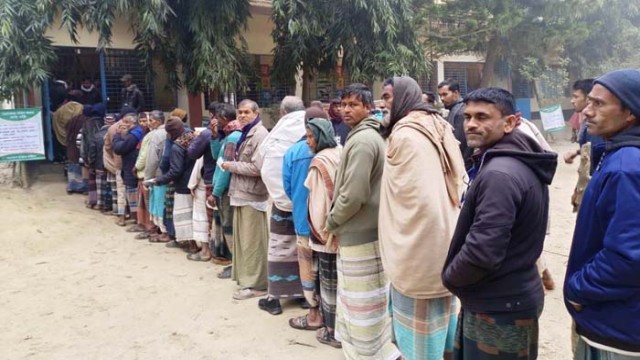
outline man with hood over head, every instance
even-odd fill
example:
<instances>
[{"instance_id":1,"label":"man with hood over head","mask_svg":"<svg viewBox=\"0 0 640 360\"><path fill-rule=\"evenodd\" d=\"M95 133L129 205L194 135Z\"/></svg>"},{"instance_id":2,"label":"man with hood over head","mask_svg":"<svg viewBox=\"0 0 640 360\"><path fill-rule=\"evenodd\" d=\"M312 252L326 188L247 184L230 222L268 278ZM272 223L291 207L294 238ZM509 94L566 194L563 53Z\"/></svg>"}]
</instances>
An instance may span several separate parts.
<instances>
[{"instance_id":1,"label":"man with hood over head","mask_svg":"<svg viewBox=\"0 0 640 360\"><path fill-rule=\"evenodd\" d=\"M466 174L463 159L451 125L439 115L435 109L423 101L420 87L414 79L404 76L391 78L384 82L383 97L390 112L390 122L383 135L388 141L382 179L378 230L383 266L391 283L390 292L393 327L397 344L405 359L439 360L452 354L456 323L457 300L444 286L440 276L459 214L460 203Z\"/></svg>"}]
</instances>

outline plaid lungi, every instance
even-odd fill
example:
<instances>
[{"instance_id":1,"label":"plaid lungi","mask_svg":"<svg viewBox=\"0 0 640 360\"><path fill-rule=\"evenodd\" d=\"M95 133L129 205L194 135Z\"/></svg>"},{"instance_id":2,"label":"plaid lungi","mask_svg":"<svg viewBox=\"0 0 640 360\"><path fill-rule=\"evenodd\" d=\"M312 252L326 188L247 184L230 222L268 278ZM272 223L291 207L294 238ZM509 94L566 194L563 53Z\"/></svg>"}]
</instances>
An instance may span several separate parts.
<instances>
[{"instance_id":1,"label":"plaid lungi","mask_svg":"<svg viewBox=\"0 0 640 360\"><path fill-rule=\"evenodd\" d=\"M107 182L110 190L111 204L111 208L113 212L113 214L118 215L118 207L117 196L118 198L117 190L116 175L112 173L107 171Z\"/></svg>"},{"instance_id":2,"label":"plaid lungi","mask_svg":"<svg viewBox=\"0 0 640 360\"><path fill-rule=\"evenodd\" d=\"M453 350L457 320L457 302L455 296L449 296L431 299L415 299L402 294L392 285L390 290L391 294L390 312L392 312L393 326L396 342L404 357L410 359L441 360L446 352L451 354Z\"/></svg>"},{"instance_id":3,"label":"plaid lungi","mask_svg":"<svg viewBox=\"0 0 640 360\"><path fill-rule=\"evenodd\" d=\"M379 249L378 240L360 245L348 246L340 246L337 261L338 280L335 339L342 342L343 353L347 359L396 360L402 355L391 341L392 334L391 321L388 311L388 284L383 269Z\"/></svg>"},{"instance_id":4,"label":"plaid lungi","mask_svg":"<svg viewBox=\"0 0 640 360\"><path fill-rule=\"evenodd\" d=\"M117 199L116 200L117 215L122 216L126 215L126 187L123 179L121 175L121 171L117 172L115 175L116 181L117 195L113 197Z\"/></svg>"},{"instance_id":5,"label":"plaid lungi","mask_svg":"<svg viewBox=\"0 0 640 360\"><path fill-rule=\"evenodd\" d=\"M138 200L138 187L136 186L126 186L126 199L128 208L132 218L136 218L137 216Z\"/></svg>"},{"instance_id":6,"label":"plaid lungi","mask_svg":"<svg viewBox=\"0 0 640 360\"><path fill-rule=\"evenodd\" d=\"M166 185L166 189L165 196L163 222L166 228L168 234L174 237L176 236L176 233L173 220L174 196L175 192L175 187L172 181Z\"/></svg>"},{"instance_id":7,"label":"plaid lungi","mask_svg":"<svg viewBox=\"0 0 640 360\"><path fill-rule=\"evenodd\" d=\"M298 263L298 256L297 243L292 213L278 209L274 204L271 211L268 257L268 291L269 295L275 298L300 298L304 297L301 284L300 275L300 269Z\"/></svg>"},{"instance_id":8,"label":"plaid lungi","mask_svg":"<svg viewBox=\"0 0 640 360\"><path fill-rule=\"evenodd\" d=\"M318 268L318 278L321 301L321 307L325 326L331 329L335 329L336 325L336 297L338 281L337 268L337 254L317 252L314 251L314 256L317 260Z\"/></svg>"},{"instance_id":9,"label":"plaid lungi","mask_svg":"<svg viewBox=\"0 0 640 360\"><path fill-rule=\"evenodd\" d=\"M96 203L98 207L102 207L104 209L108 208L107 204L111 205L110 202L110 190L108 186L106 172L103 170L95 170L95 174L97 202ZM106 201L109 200L109 202Z\"/></svg>"},{"instance_id":10,"label":"plaid lungi","mask_svg":"<svg viewBox=\"0 0 640 360\"><path fill-rule=\"evenodd\" d=\"M210 226L208 221L207 212L208 212L206 204L206 189L199 187L195 189L195 195L193 199L193 213L192 217L193 221L193 240L203 243L209 243L209 232Z\"/></svg>"},{"instance_id":11,"label":"plaid lungi","mask_svg":"<svg viewBox=\"0 0 640 360\"><path fill-rule=\"evenodd\" d=\"M138 198L137 219L137 223L142 226L147 230L151 230L153 226L150 216L149 211L149 190L146 190L143 184L143 180L141 178L138 182Z\"/></svg>"},{"instance_id":12,"label":"plaid lungi","mask_svg":"<svg viewBox=\"0 0 640 360\"><path fill-rule=\"evenodd\" d=\"M193 199L191 194L183 194L175 193L174 198L173 212L172 217L175 228L175 236L177 241L184 241L193 240L193 220L192 216L193 208Z\"/></svg>"}]
</instances>

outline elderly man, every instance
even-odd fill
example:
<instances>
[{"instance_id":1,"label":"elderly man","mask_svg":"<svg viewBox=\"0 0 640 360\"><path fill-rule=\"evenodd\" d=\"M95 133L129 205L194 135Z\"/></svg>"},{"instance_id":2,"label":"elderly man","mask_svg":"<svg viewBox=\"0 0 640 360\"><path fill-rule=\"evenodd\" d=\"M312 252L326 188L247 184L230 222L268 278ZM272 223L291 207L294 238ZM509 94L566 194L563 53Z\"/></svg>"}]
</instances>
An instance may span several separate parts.
<instances>
[{"instance_id":1,"label":"elderly man","mask_svg":"<svg viewBox=\"0 0 640 360\"><path fill-rule=\"evenodd\" d=\"M420 85L411 77L394 77L386 81L383 90L383 97L390 112L390 123L383 134L388 140L381 187L379 221L379 238L383 265L391 283L391 307L394 332L397 344L406 359L440 360L452 356L456 322L457 300L444 286L440 276L458 217L461 198L466 175L462 156L450 126L429 104L422 101Z\"/></svg>"},{"instance_id":2,"label":"elderly man","mask_svg":"<svg viewBox=\"0 0 640 360\"><path fill-rule=\"evenodd\" d=\"M544 293L535 262L541 254L545 237L548 217L549 192L548 187L554 176L557 164L557 154L545 151L535 139L516 129L518 123L513 95L504 89L484 88L472 92L465 98L464 123L468 145L476 149L474 170L470 174L471 184L465 194L463 206L458 220L442 275L443 284L460 299L462 307L459 317L454 352L454 359L536 359L538 350L538 320L543 308Z\"/></svg>"},{"instance_id":3,"label":"elderly man","mask_svg":"<svg viewBox=\"0 0 640 360\"><path fill-rule=\"evenodd\" d=\"M149 120L149 126L152 130L147 136L149 140L146 156L144 170L144 177L145 181L149 181L161 176L162 172L159 166L163 153L167 136L165 128L165 117L162 111L155 110L150 113ZM157 185L150 188L149 201L149 211L152 222L155 226L156 231L149 231L148 238L150 242L169 242L171 239L163 222L164 214L166 185ZM144 235L138 235L136 239L145 239Z\"/></svg>"},{"instance_id":4,"label":"elderly man","mask_svg":"<svg viewBox=\"0 0 640 360\"><path fill-rule=\"evenodd\" d=\"M638 215L640 208L640 141L640 70L616 70L596 79L583 112L589 134L605 138L606 151L600 160L586 189L578 215L564 285L565 303L576 324L576 330L580 337L577 343L574 360L608 359L617 360L636 359L640 357L640 332L637 327L640 320L640 219Z\"/></svg>"},{"instance_id":5,"label":"elderly man","mask_svg":"<svg viewBox=\"0 0 640 360\"><path fill-rule=\"evenodd\" d=\"M235 159L227 159L220 167L232 174L229 191L230 201L234 208L233 229L233 251L232 276L241 288L233 294L233 299L242 300L265 295L268 286L267 273L268 225L267 223L268 193L266 187L260 176L260 171L262 163L258 150L259 146L268 135L268 131L262 124L259 114L259 107L253 100L245 99L238 104L237 118L242 126L242 133L236 147Z\"/></svg>"},{"instance_id":6,"label":"elderly man","mask_svg":"<svg viewBox=\"0 0 640 360\"><path fill-rule=\"evenodd\" d=\"M283 159L286 151L299 140L304 137L305 132L304 123L304 104L300 98L293 96L286 96L282 101L280 108L281 118L267 136L258 149L258 153L262 162L261 171L261 177L273 202L271 211L268 258L268 296L258 302L259 308L275 315L283 313L279 299L284 298L303 298L303 294L300 279L297 252L296 237L292 215L292 202L285 192L282 179L283 169Z\"/></svg>"},{"instance_id":7,"label":"elderly man","mask_svg":"<svg viewBox=\"0 0 640 360\"><path fill-rule=\"evenodd\" d=\"M139 151L138 146L144 135L142 127L138 125L137 114L127 114L122 120L119 130L114 136L113 141L113 150L115 154L121 156L122 160L121 174L126 190L126 203L129 209L129 212L132 219L137 219L138 193L138 183L135 169L135 165Z\"/></svg>"}]
</instances>

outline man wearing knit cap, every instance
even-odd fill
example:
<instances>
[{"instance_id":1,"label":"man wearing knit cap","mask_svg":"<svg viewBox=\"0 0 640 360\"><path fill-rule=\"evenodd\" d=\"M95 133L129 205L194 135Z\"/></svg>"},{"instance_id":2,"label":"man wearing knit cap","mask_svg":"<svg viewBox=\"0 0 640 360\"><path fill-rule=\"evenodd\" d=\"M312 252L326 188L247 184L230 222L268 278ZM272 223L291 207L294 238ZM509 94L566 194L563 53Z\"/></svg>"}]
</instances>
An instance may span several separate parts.
<instances>
[{"instance_id":1,"label":"man wearing knit cap","mask_svg":"<svg viewBox=\"0 0 640 360\"><path fill-rule=\"evenodd\" d=\"M598 159L592 159L596 165L593 176L586 189L578 215L565 279L564 290L565 303L576 324L576 330L580 338L575 349L574 360L601 359L635 359L640 357L640 332L637 327L640 320L640 219L640 134L640 71L626 69L611 72L595 80L593 88L588 96L588 104L583 112L587 120L587 131L592 135L602 136L605 140L605 153Z\"/></svg>"}]
</instances>

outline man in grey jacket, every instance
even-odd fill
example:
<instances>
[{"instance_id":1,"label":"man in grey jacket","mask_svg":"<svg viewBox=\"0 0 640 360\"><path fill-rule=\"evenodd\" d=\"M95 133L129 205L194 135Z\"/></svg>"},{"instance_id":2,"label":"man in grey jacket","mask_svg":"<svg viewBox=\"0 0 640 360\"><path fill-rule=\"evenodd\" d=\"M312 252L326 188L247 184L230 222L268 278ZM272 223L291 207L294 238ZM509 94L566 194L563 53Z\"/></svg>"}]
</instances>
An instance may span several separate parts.
<instances>
[{"instance_id":1,"label":"man in grey jacket","mask_svg":"<svg viewBox=\"0 0 640 360\"><path fill-rule=\"evenodd\" d=\"M164 112L156 110L150 113L149 118L149 126L152 130L147 136L151 137L147 150L148 151L145 164L145 182L154 179L162 174L159 165L163 154L165 142L167 135L164 123L165 121ZM152 234L148 237L150 242L169 242L171 239L163 222L164 208L164 197L166 190L166 185L157 185L152 187L151 186L149 211L153 224L158 227L160 233Z\"/></svg>"}]
</instances>

